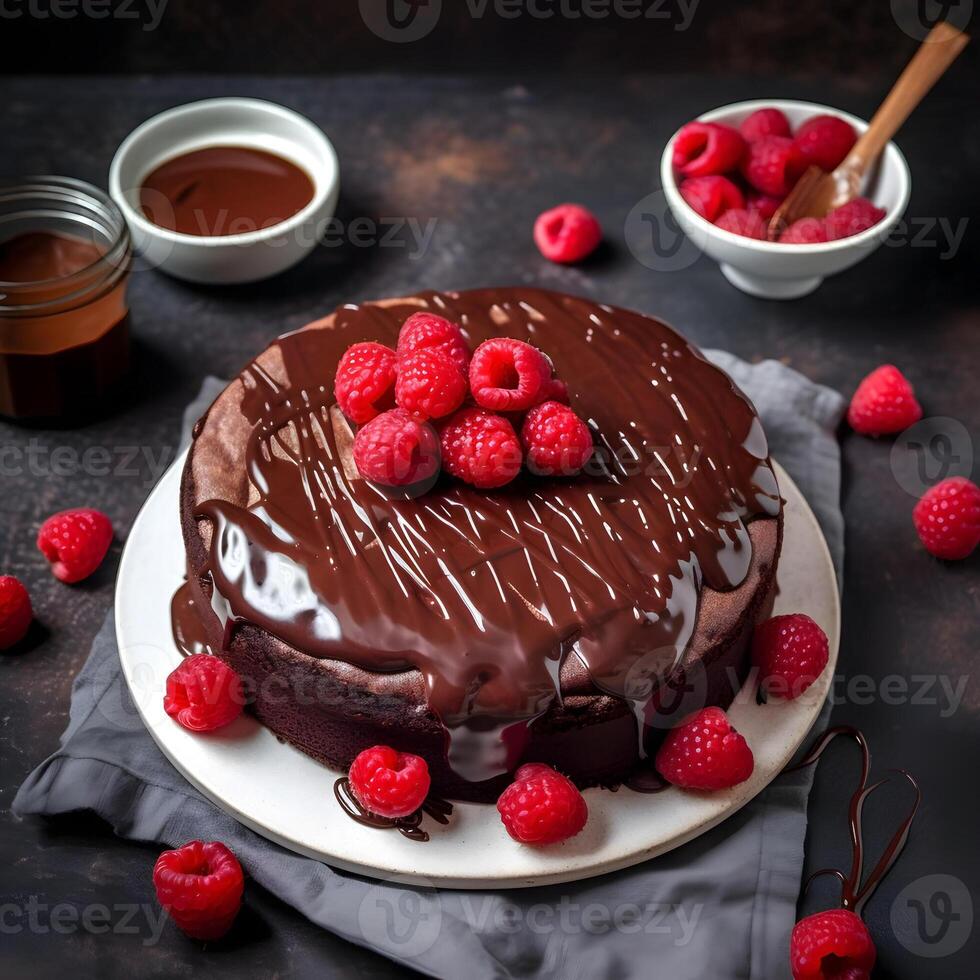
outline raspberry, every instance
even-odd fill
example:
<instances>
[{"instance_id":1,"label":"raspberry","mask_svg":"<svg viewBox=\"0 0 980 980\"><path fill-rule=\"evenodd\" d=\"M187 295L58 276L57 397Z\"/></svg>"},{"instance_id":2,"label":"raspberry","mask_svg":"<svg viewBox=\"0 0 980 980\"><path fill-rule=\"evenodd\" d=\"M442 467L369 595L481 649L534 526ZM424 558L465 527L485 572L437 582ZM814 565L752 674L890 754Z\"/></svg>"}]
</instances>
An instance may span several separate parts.
<instances>
[{"instance_id":1,"label":"raspberry","mask_svg":"<svg viewBox=\"0 0 980 980\"><path fill-rule=\"evenodd\" d=\"M913 387L895 366L887 364L874 370L861 381L852 398L847 413L848 424L856 431L865 435L875 436L900 432L922 418L922 409L915 397Z\"/></svg>"},{"instance_id":2,"label":"raspberry","mask_svg":"<svg viewBox=\"0 0 980 980\"><path fill-rule=\"evenodd\" d=\"M451 417L440 434L444 468L453 476L477 487L487 489L501 486L513 480L520 470L522 462L521 446L513 427L506 418L478 408L464 408Z\"/></svg>"},{"instance_id":3,"label":"raspberry","mask_svg":"<svg viewBox=\"0 0 980 980\"><path fill-rule=\"evenodd\" d=\"M832 211L825 217L825 226L828 240L836 240L852 236L871 228L882 220L886 214L885 210L877 207L867 199L859 197Z\"/></svg>"},{"instance_id":4,"label":"raspberry","mask_svg":"<svg viewBox=\"0 0 980 980\"><path fill-rule=\"evenodd\" d=\"M694 121L681 128L674 140L673 149L673 166L682 176L695 177L723 174L735 168L741 159L746 147L745 141L738 131L727 125Z\"/></svg>"},{"instance_id":5,"label":"raspberry","mask_svg":"<svg viewBox=\"0 0 980 980\"><path fill-rule=\"evenodd\" d=\"M793 980L869 980L876 958L876 950L867 927L856 914L846 909L833 909L809 916L796 924L791 935L790 946L790 957Z\"/></svg>"},{"instance_id":6,"label":"raspberry","mask_svg":"<svg viewBox=\"0 0 980 980\"><path fill-rule=\"evenodd\" d=\"M543 384L538 396L537 404L541 404L545 401L556 401L567 405L569 402L569 397L567 385L563 381L553 378Z\"/></svg>"},{"instance_id":7,"label":"raspberry","mask_svg":"<svg viewBox=\"0 0 980 980\"><path fill-rule=\"evenodd\" d=\"M825 225L825 222L820 219L812 217L805 217L796 221L783 231L779 238L779 242L787 244L807 244L822 243L828 241Z\"/></svg>"},{"instance_id":8,"label":"raspberry","mask_svg":"<svg viewBox=\"0 0 980 980\"><path fill-rule=\"evenodd\" d=\"M514 781L504 790L496 805L507 833L518 842L533 845L546 845L561 842L574 836L582 830L588 820L588 807L582 794L568 778L545 764L531 763L521 766L516 772Z\"/></svg>"},{"instance_id":9,"label":"raspberry","mask_svg":"<svg viewBox=\"0 0 980 980\"><path fill-rule=\"evenodd\" d=\"M343 413L355 424L366 423L393 404L393 393L396 377L396 353L389 348L376 342L363 342L350 346L340 360L335 374L334 391L337 402Z\"/></svg>"},{"instance_id":10,"label":"raspberry","mask_svg":"<svg viewBox=\"0 0 980 980\"><path fill-rule=\"evenodd\" d=\"M395 392L396 404L416 418L423 420L445 416L456 410L462 403L467 393L466 377L452 358L436 349L422 348L406 354L399 361Z\"/></svg>"},{"instance_id":11,"label":"raspberry","mask_svg":"<svg viewBox=\"0 0 980 980\"><path fill-rule=\"evenodd\" d=\"M365 809L382 817L395 818L406 816L421 808L430 788L430 777L427 764L424 759L416 755L399 752L390 747L378 745L360 752L351 765L348 777L353 794Z\"/></svg>"},{"instance_id":12,"label":"raspberry","mask_svg":"<svg viewBox=\"0 0 980 980\"><path fill-rule=\"evenodd\" d=\"M806 167L806 162L796 143L788 137L772 136L760 139L750 144L742 162L742 173L746 180L756 189L768 195L783 197L789 192Z\"/></svg>"},{"instance_id":13,"label":"raspberry","mask_svg":"<svg viewBox=\"0 0 980 980\"><path fill-rule=\"evenodd\" d=\"M784 198L764 194L753 189L746 194L746 208L750 211L757 213L764 221L768 222L772 217L782 202Z\"/></svg>"},{"instance_id":14,"label":"raspberry","mask_svg":"<svg viewBox=\"0 0 980 980\"><path fill-rule=\"evenodd\" d=\"M528 412L522 428L521 437L525 449L528 467L532 472L541 475L571 475L581 470L592 455L593 441L589 428L571 409L557 401L551 400L533 408Z\"/></svg>"},{"instance_id":15,"label":"raspberry","mask_svg":"<svg viewBox=\"0 0 980 980\"><path fill-rule=\"evenodd\" d=\"M745 207L745 201L739 188L727 178L722 176L706 176L702 177L687 178L679 187L679 192L689 206L708 221L713 221L726 210L733 209L741 209Z\"/></svg>"},{"instance_id":16,"label":"raspberry","mask_svg":"<svg viewBox=\"0 0 980 980\"><path fill-rule=\"evenodd\" d=\"M828 115L819 115L810 118L800 126L795 136L795 141L808 166L815 165L828 172L832 171L841 164L855 143L858 136L853 127L847 122L837 117Z\"/></svg>"},{"instance_id":17,"label":"raspberry","mask_svg":"<svg viewBox=\"0 0 980 980\"><path fill-rule=\"evenodd\" d=\"M410 352L422 349L434 349L450 357L463 372L467 371L470 358L470 350L459 326L440 316L426 312L417 312L408 317L402 326L398 337L397 352L400 357Z\"/></svg>"},{"instance_id":18,"label":"raspberry","mask_svg":"<svg viewBox=\"0 0 980 980\"><path fill-rule=\"evenodd\" d=\"M759 671L759 686L768 694L787 699L794 699L809 688L826 666L829 658L829 646L826 634L811 618L803 614L775 616L756 626L752 641L752 661Z\"/></svg>"},{"instance_id":19,"label":"raspberry","mask_svg":"<svg viewBox=\"0 0 980 980\"><path fill-rule=\"evenodd\" d=\"M595 250L602 238L602 229L594 215L584 207L574 204L563 204L542 213L535 221L533 235L536 245L545 258L557 263L576 263Z\"/></svg>"},{"instance_id":20,"label":"raspberry","mask_svg":"<svg viewBox=\"0 0 980 980\"><path fill-rule=\"evenodd\" d=\"M101 564L111 544L113 531L110 519L100 512L89 508L79 508L60 512L48 518L40 527L37 538L37 546L52 565L53 574L62 582L73 583L83 580L96 571Z\"/></svg>"},{"instance_id":21,"label":"raspberry","mask_svg":"<svg viewBox=\"0 0 980 980\"><path fill-rule=\"evenodd\" d=\"M0 579L0 650L10 649L24 638L33 620L33 613L29 594L21 582L13 576L3 575Z\"/></svg>"},{"instance_id":22,"label":"raspberry","mask_svg":"<svg viewBox=\"0 0 980 980\"><path fill-rule=\"evenodd\" d=\"M716 227L740 236L761 240L767 240L767 224L756 212L743 209L733 209L723 213L715 223Z\"/></svg>"},{"instance_id":23,"label":"raspberry","mask_svg":"<svg viewBox=\"0 0 980 980\"><path fill-rule=\"evenodd\" d=\"M913 511L913 521L917 532L923 544L930 553L942 559L957 560L968 557L980 542L980 488L966 477L951 477L930 488L917 503Z\"/></svg>"},{"instance_id":24,"label":"raspberry","mask_svg":"<svg viewBox=\"0 0 980 980\"><path fill-rule=\"evenodd\" d=\"M245 700L241 680L236 672L219 658L210 654L196 654L186 658L167 677L163 710L183 727L193 732L208 732L222 727L233 721L241 714Z\"/></svg>"},{"instance_id":25,"label":"raspberry","mask_svg":"<svg viewBox=\"0 0 980 980\"><path fill-rule=\"evenodd\" d=\"M236 857L223 843L193 840L177 849L161 853L154 866L153 881L158 901L185 934L198 940L215 940L221 938L230 928L240 908L244 885L242 868Z\"/></svg>"},{"instance_id":26,"label":"raspberry","mask_svg":"<svg viewBox=\"0 0 980 980\"><path fill-rule=\"evenodd\" d=\"M744 139L749 142L771 136L788 137L792 135L789 121L783 112L775 108L763 108L751 113L741 124L739 129Z\"/></svg>"},{"instance_id":27,"label":"raspberry","mask_svg":"<svg viewBox=\"0 0 980 980\"><path fill-rule=\"evenodd\" d=\"M439 470L440 462L439 436L429 423L418 421L402 409L393 409L376 417L358 430L353 443L353 457L358 470L365 479L387 486L410 486L434 477Z\"/></svg>"},{"instance_id":28,"label":"raspberry","mask_svg":"<svg viewBox=\"0 0 980 980\"><path fill-rule=\"evenodd\" d=\"M543 387L551 380L552 369L549 361L539 350L524 342L509 338L496 338L484 342L476 350L470 363L469 378L472 395L479 406L496 411L523 411L537 403Z\"/></svg>"},{"instance_id":29,"label":"raspberry","mask_svg":"<svg viewBox=\"0 0 980 980\"><path fill-rule=\"evenodd\" d=\"M666 780L682 788L700 790L715 790L731 787L749 778L754 768L753 755L743 736L731 726L724 711L717 707L708 707L697 712L668 733L656 756L655 763L656 769Z\"/></svg>"}]
</instances>

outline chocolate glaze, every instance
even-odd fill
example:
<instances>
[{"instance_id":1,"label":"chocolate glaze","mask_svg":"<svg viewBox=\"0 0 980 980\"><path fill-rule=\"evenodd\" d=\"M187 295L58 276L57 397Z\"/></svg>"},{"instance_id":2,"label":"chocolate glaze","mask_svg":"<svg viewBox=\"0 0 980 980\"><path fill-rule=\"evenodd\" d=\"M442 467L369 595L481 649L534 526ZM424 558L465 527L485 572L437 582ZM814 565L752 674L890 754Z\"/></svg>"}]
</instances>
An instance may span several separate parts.
<instances>
[{"instance_id":1,"label":"chocolate glaze","mask_svg":"<svg viewBox=\"0 0 980 980\"><path fill-rule=\"evenodd\" d=\"M358 823L376 829L396 829L405 837L420 842L427 842L430 838L428 833L420 828L422 817L427 814L439 824L448 824L453 808L451 803L432 796L427 798L420 809L407 816L399 818L387 818L367 811L353 795L348 777L339 777L334 784L335 797L345 813Z\"/></svg>"},{"instance_id":2,"label":"chocolate glaze","mask_svg":"<svg viewBox=\"0 0 980 980\"><path fill-rule=\"evenodd\" d=\"M241 411L252 427L246 458L251 491L247 508L214 498L197 508L210 546L205 568L193 570L211 581L212 612L227 627L250 623L313 657L339 659L377 673L417 668L424 678L427 702L448 730L450 763L465 779L483 779L508 769L519 756L528 724L561 694L559 679L563 658L576 657L597 689L627 702L635 712L643 755L643 729L655 685L679 663L691 637L703 584L722 592L738 586L749 568L752 549L745 522L779 514L780 502L762 428L751 405L729 379L669 328L645 316L537 289L507 289L424 295L414 302L341 307L331 328L300 331L275 342L278 371L256 360L244 372ZM526 339L547 352L571 390L572 405L592 427L599 453L589 472L568 480L522 477L502 490L483 492L444 478L419 499L395 499L358 477L349 453L353 433L332 402L333 373L349 344L368 339L394 344L399 326L420 304L460 322L472 346L493 335ZM177 630L187 607L177 605Z\"/></svg>"},{"instance_id":3,"label":"chocolate glaze","mask_svg":"<svg viewBox=\"0 0 980 980\"><path fill-rule=\"evenodd\" d=\"M309 175L293 162L274 154L250 147L232 146L213 146L189 152L166 161L145 177L140 188L140 208L149 220L161 227L184 234L202 236L224 236L253 231L280 223L303 209L314 197L314 185Z\"/></svg>"},{"instance_id":4,"label":"chocolate glaze","mask_svg":"<svg viewBox=\"0 0 980 980\"><path fill-rule=\"evenodd\" d=\"M196 607L196 601L186 581L174 594L171 604L171 615L174 639L180 653L185 657L203 653L215 654L203 621Z\"/></svg>"},{"instance_id":5,"label":"chocolate glaze","mask_svg":"<svg viewBox=\"0 0 980 980\"><path fill-rule=\"evenodd\" d=\"M915 779L906 770L898 770L911 784L915 791L915 800L910 810L893 835L879 860L862 885L865 846L864 846L863 807L868 797L888 780L882 779L868 787L871 763L870 752L864 735L857 729L850 726L838 726L828 730L818 737L800 762L785 771L792 772L817 763L833 740L840 735L855 739L861 753L861 777L849 802L848 819L852 850L852 862L848 875L837 869L822 869L812 873L805 886L805 891L816 877L828 875L838 878L842 885L841 906L859 915L877 887L894 864L905 845L921 799L921 793Z\"/></svg>"}]
</instances>

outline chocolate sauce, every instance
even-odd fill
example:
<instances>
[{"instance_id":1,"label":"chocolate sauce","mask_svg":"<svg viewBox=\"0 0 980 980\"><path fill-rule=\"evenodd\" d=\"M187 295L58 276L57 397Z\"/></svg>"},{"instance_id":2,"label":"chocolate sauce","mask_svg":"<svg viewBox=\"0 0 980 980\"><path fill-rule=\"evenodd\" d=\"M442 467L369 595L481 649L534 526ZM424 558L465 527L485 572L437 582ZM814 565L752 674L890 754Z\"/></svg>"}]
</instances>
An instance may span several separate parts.
<instances>
[{"instance_id":1,"label":"chocolate sauce","mask_svg":"<svg viewBox=\"0 0 980 980\"><path fill-rule=\"evenodd\" d=\"M303 169L287 159L263 150L240 146L214 146L189 152L166 161L144 178L139 193L141 209L148 219L160 227L183 234L201 236L224 236L245 233L279 224L304 208L314 197L314 182Z\"/></svg>"},{"instance_id":2,"label":"chocolate sauce","mask_svg":"<svg viewBox=\"0 0 980 980\"><path fill-rule=\"evenodd\" d=\"M174 626L174 639L180 653L185 657L203 653L214 654L202 618L198 613L191 590L185 582L174 595L171 604L171 619Z\"/></svg>"},{"instance_id":3,"label":"chocolate sauce","mask_svg":"<svg viewBox=\"0 0 980 980\"><path fill-rule=\"evenodd\" d=\"M841 734L857 741L861 754L861 778L849 802L848 819L852 851L851 867L847 875L837 869L822 869L813 873L804 887L805 891L818 876L829 875L838 878L842 885L841 906L859 915L877 887L894 864L905 845L921 799L921 793L915 779L906 770L896 770L910 782L915 791L915 799L912 807L890 840L879 860L862 885L865 846L862 817L864 804L869 796L889 780L884 778L868 786L871 763L870 753L864 734L850 726L836 726L820 735L800 762L785 771L792 772L817 763L833 740Z\"/></svg>"},{"instance_id":4,"label":"chocolate sauce","mask_svg":"<svg viewBox=\"0 0 980 980\"><path fill-rule=\"evenodd\" d=\"M0 282L17 283L36 283L70 276L97 262L105 253L105 249L95 242L47 231L35 231L20 234L0 243Z\"/></svg>"},{"instance_id":5,"label":"chocolate sauce","mask_svg":"<svg viewBox=\"0 0 980 980\"><path fill-rule=\"evenodd\" d=\"M645 764L637 765L623 784L635 792L647 794L655 794L670 788L671 784L653 768L648 758Z\"/></svg>"},{"instance_id":6,"label":"chocolate sauce","mask_svg":"<svg viewBox=\"0 0 980 980\"><path fill-rule=\"evenodd\" d=\"M429 706L447 727L450 764L464 779L479 780L508 770L520 756L527 725L561 695L559 676L564 658L575 658L598 689L626 701L635 713L641 752L652 692L684 656L695 625L702 584L723 592L741 584L751 563L751 545L745 522L779 513L780 501L763 431L751 404L724 374L668 327L645 316L540 290L508 289L425 295L413 302L341 307L332 329L307 330L284 336L243 372L241 410L252 430L237 467L249 476L251 500L205 500L197 510L212 528L207 566L189 570L213 585L212 612L226 628L252 623L311 656L338 659L375 672L419 670ZM350 459L352 431L333 403L333 370L349 344L368 339L394 345L402 321L421 306L460 322L472 346L501 334L528 340L548 353L571 392L572 406L593 428L598 458L587 472L568 480L523 476L504 488L487 493L445 478L417 500L393 498L359 477Z\"/></svg>"},{"instance_id":7,"label":"chocolate sauce","mask_svg":"<svg viewBox=\"0 0 980 980\"><path fill-rule=\"evenodd\" d=\"M427 815L441 825L448 824L453 808L452 803L433 797L428 797L420 809L409 815L399 818L387 818L368 812L353 795L348 777L339 777L334 784L334 795L344 811L358 823L376 829L396 829L404 836L417 842L427 842L430 838L428 833L420 828L423 816Z\"/></svg>"},{"instance_id":8,"label":"chocolate sauce","mask_svg":"<svg viewBox=\"0 0 980 980\"><path fill-rule=\"evenodd\" d=\"M21 233L0 243L0 414L18 418L43 417L82 418L109 396L129 366L129 320L125 296L128 255L110 260L102 243L56 232L38 230Z\"/></svg>"}]
</instances>

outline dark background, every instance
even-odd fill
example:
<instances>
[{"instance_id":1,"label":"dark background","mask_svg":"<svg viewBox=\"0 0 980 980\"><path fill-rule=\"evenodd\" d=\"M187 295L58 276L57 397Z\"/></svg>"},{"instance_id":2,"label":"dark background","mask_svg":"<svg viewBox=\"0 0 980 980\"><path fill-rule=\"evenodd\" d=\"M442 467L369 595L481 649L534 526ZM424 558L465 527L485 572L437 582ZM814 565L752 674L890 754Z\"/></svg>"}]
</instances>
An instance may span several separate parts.
<instances>
[{"instance_id":1,"label":"dark background","mask_svg":"<svg viewBox=\"0 0 980 980\"><path fill-rule=\"evenodd\" d=\"M431 251L416 261L397 248L324 248L278 279L233 290L191 286L148 271L132 276L131 296L137 357L131 394L112 416L65 430L0 423L0 446L145 447L157 457L174 450L181 412L207 373L228 377L272 338L346 302L413 291L528 282L659 313L701 345L724 347L752 360L773 356L846 393L876 364L892 360L910 375L930 415L955 418L980 435L980 292L977 285L980 54L972 44L897 138L914 174L909 219L971 222L957 255L944 257L934 232L921 243L888 247L798 303L756 301L732 289L707 258L673 274L648 270L634 259L623 241L624 218L651 189L663 144L680 122L729 101L770 96L822 100L867 118L918 42L917 0L699 2L687 28L678 3L662 4L666 19L471 18L463 0L444 0L436 28L414 43L388 43L366 28L355 1L169 2L156 31L125 19L9 17L16 0L0 0L0 173L61 172L105 186L109 160L126 133L151 114L192 99L233 94L270 98L303 112L325 130L338 148L343 176L339 217L410 215L439 220ZM979 558L943 566L922 552L908 518L914 501L892 477L889 444L842 433L847 532L841 677L966 679L964 701L950 716L939 705L844 697L833 720L859 725L869 737L877 771L906 766L923 785L924 803L905 854L867 910L884 977L973 977L977 940L950 956L930 961L910 954L892 928L889 915L899 891L931 874L952 874L978 894L975 800L980 695L973 675L980 610ZM18 574L30 588L39 622L22 648L0 659L0 902L153 902L149 873L157 849L115 839L107 826L84 814L52 821L13 819L9 804L22 778L55 747L66 722L71 683L109 606L119 553L152 477L144 464L133 475L106 480L82 473L0 476L0 573ZM229 940L203 950L168 926L159 944L146 949L142 936L18 933L0 938L0 969L12 976L143 976L397 975L397 968L325 933L250 884L245 912ZM69 589L54 581L32 544L39 523L55 509L99 505L117 526L117 540L103 568L88 582ZM564 198L594 207L607 233L603 251L579 269L556 268L539 257L529 239L534 214ZM807 870L848 864L845 812L854 763L841 747L822 766L810 806ZM872 861L905 799L897 793L868 804ZM833 882L824 880L802 906L806 913L833 903Z\"/></svg>"},{"instance_id":2,"label":"dark background","mask_svg":"<svg viewBox=\"0 0 980 980\"><path fill-rule=\"evenodd\" d=\"M507 16L507 0L498 16L492 0L428 0L420 9L441 4L435 25L421 40L392 45L367 29L357 0L171 0L156 19L147 0L5 0L0 6L0 72L13 74L58 73L247 73L328 74L376 72L471 73L504 72L519 75L555 71L578 77L628 72L683 73L813 79L832 77L836 85L863 87L871 77L892 78L909 58L924 27L942 12L959 25L969 20L973 0L617 0L543 0L536 8L553 16ZM108 4L114 17L69 16L73 4ZM958 73L975 69L980 58L975 47L962 56ZM624 2L644 16L614 16L614 2ZM373 10L386 0L360 0ZM35 4L43 16L30 17L28 4Z\"/></svg>"}]
</instances>

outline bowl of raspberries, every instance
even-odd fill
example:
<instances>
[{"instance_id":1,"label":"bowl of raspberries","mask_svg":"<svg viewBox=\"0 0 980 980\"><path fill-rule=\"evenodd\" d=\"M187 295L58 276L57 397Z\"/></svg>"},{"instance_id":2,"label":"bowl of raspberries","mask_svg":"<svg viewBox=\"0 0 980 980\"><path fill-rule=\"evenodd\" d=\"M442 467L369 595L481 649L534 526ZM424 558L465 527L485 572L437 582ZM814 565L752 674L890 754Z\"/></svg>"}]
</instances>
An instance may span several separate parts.
<instances>
[{"instance_id":1,"label":"bowl of raspberries","mask_svg":"<svg viewBox=\"0 0 980 980\"><path fill-rule=\"evenodd\" d=\"M725 278L744 292L765 298L794 299L814 291L826 276L841 272L867 257L886 239L905 210L910 195L910 175L906 161L896 145L890 142L867 176L860 196L822 218L803 218L780 230L778 241L768 241L768 226L772 215L810 165L831 172L844 160L868 123L832 107L800 101L764 100L738 103L716 109L681 127L668 143L661 161L661 180L669 206L682 230L700 249L719 262Z\"/></svg>"}]
</instances>

